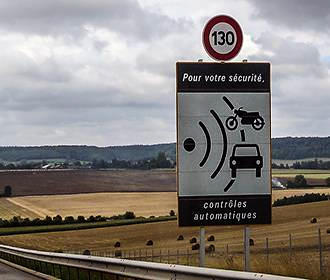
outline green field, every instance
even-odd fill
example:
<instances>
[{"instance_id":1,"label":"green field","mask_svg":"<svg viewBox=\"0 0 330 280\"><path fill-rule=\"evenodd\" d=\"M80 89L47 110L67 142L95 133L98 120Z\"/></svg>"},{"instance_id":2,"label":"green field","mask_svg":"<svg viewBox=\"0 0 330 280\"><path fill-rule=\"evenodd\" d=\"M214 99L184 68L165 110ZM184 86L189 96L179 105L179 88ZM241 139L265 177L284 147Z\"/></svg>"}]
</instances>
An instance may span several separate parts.
<instances>
[{"instance_id":1,"label":"green field","mask_svg":"<svg viewBox=\"0 0 330 280\"><path fill-rule=\"evenodd\" d=\"M272 169L272 176L275 177L294 177L297 175L302 175L306 178L315 179L325 179L330 177L330 172L329 170L305 169Z\"/></svg>"}]
</instances>

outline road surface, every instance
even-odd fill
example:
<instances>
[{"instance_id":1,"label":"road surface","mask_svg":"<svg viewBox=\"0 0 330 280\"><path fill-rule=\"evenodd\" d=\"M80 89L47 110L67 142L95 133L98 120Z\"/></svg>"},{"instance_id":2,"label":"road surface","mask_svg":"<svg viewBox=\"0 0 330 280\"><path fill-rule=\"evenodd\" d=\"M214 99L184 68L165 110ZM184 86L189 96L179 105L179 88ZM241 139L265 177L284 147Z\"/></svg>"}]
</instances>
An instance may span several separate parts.
<instances>
[{"instance_id":1,"label":"road surface","mask_svg":"<svg viewBox=\"0 0 330 280\"><path fill-rule=\"evenodd\" d=\"M31 276L33 275L21 271L6 265L2 263L0 263L0 279L3 280L38 280L42 279L34 276Z\"/></svg>"}]
</instances>

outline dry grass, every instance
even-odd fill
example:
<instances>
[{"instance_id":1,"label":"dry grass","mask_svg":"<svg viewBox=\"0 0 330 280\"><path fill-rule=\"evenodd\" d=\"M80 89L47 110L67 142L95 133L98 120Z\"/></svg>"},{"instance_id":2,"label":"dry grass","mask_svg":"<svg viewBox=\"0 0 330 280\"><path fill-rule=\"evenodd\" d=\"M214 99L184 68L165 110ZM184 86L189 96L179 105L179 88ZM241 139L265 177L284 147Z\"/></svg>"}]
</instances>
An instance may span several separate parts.
<instances>
[{"instance_id":1,"label":"dry grass","mask_svg":"<svg viewBox=\"0 0 330 280\"><path fill-rule=\"evenodd\" d=\"M250 226L251 236L256 244L251 249L251 268L255 271L294 276L306 277L310 279L318 279L318 228L321 228L325 265L330 270L330 234L325 233L330 226L330 201L312 203L273 208L273 225ZM175 221L150 224L144 224L125 226L64 232L31 234L0 237L0 243L16 246L44 250L82 251L87 248L93 252L108 252L113 251L115 242L120 241L122 250L145 250L150 248L145 245L147 240L151 239L154 243L153 249L155 253L169 248L171 252L191 252L190 237L198 237L199 229L194 227L179 228ZM243 250L243 226L220 226L218 227L206 227L206 236L215 235L215 241L206 243L215 245L218 257L207 257L207 265L211 267L242 270ZM266 262L265 247L266 236L269 238L270 255L269 259L270 265ZM290 260L289 243L289 234L293 235L292 240L293 251ZM314 216L319 220L315 225L309 222ZM197 264L197 259L191 258L189 264ZM183 241L176 240L181 233L184 237ZM186 257L181 257L181 262L186 263ZM225 254L228 243L229 255ZM166 262L166 256L161 260ZM172 262L177 261L173 257Z\"/></svg>"},{"instance_id":2,"label":"dry grass","mask_svg":"<svg viewBox=\"0 0 330 280\"><path fill-rule=\"evenodd\" d=\"M146 216L144 217L155 216L168 215L172 208L175 212L177 208L177 203L176 192L154 192L140 193L103 193L87 194L65 195L41 196L22 197L10 198L11 202L35 213L52 216L59 214L64 217L70 215L75 216L82 215L88 217L91 215L99 215L110 216L124 213L127 211L133 211L138 216Z\"/></svg>"},{"instance_id":3,"label":"dry grass","mask_svg":"<svg viewBox=\"0 0 330 280\"><path fill-rule=\"evenodd\" d=\"M112 249L114 242L120 240L124 249L131 249L144 247L146 239L150 239L154 240L154 248L187 248L189 238L198 235L198 228L192 227L179 228L175 221L166 222L150 224L142 224L109 228L95 229L66 232L31 234L13 236L1 237L0 241L25 247L31 247L40 249L55 250L62 249L66 250L83 249L87 248L97 250ZM294 246L303 246L307 244L316 246L317 242L317 231L320 226L323 230L322 232L325 237L324 241L330 243L330 235L325 233L326 228L330 228L330 201L319 202L290 206L278 207L273 209L273 224L269 225L251 226L252 238L255 239L255 249L264 248L265 241L265 237L269 237L271 248L280 248L288 245L288 234L291 233L294 240ZM230 251L239 251L242 247L242 226L206 227L207 235L213 234L216 238L215 244L217 248L224 248L225 244L230 244ZM185 240L181 242L176 241L176 237L180 234L184 235ZM315 224L310 224L310 218L317 217L319 223Z\"/></svg>"},{"instance_id":4,"label":"dry grass","mask_svg":"<svg viewBox=\"0 0 330 280\"><path fill-rule=\"evenodd\" d=\"M154 216L167 215L172 208L175 212L177 208L177 196L176 192L150 192L140 193L102 193L86 194L64 195L40 196L17 197L8 199L1 199L7 203L6 210L0 208L0 217L8 217L15 213L19 213L23 217L34 217L39 216L43 217L47 215L52 216L59 214L64 217L72 215L73 216L83 215L87 217L91 215L103 215L108 216L120 214L128 211L132 211L138 216L146 216L144 217ZM273 190L273 201L280 198L296 195L302 195L306 193L330 193L330 188L316 188L318 189ZM14 211L9 210L11 205Z\"/></svg>"},{"instance_id":5,"label":"dry grass","mask_svg":"<svg viewBox=\"0 0 330 280\"><path fill-rule=\"evenodd\" d=\"M5 198L0 198L0 218L5 219L9 219L13 217L14 216L19 216L24 217L35 218L44 216L45 215L40 215L32 211L25 207L20 206L16 204Z\"/></svg>"}]
</instances>

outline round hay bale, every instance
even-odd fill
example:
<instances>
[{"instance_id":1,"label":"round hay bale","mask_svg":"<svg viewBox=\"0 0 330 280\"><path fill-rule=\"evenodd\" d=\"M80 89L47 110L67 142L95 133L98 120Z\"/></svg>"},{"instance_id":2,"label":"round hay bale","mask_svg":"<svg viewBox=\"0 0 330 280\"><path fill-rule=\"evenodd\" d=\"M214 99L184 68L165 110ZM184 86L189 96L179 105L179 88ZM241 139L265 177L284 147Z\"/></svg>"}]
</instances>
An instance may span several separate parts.
<instances>
[{"instance_id":1,"label":"round hay bale","mask_svg":"<svg viewBox=\"0 0 330 280\"><path fill-rule=\"evenodd\" d=\"M177 238L177 242L178 241L184 240L184 236L183 235L179 235Z\"/></svg>"},{"instance_id":2,"label":"round hay bale","mask_svg":"<svg viewBox=\"0 0 330 280\"><path fill-rule=\"evenodd\" d=\"M91 255L91 254L90 250L86 249L85 251L84 249L83 255Z\"/></svg>"},{"instance_id":3,"label":"round hay bale","mask_svg":"<svg viewBox=\"0 0 330 280\"><path fill-rule=\"evenodd\" d=\"M212 235L210 235L207 239L207 241L215 241L215 237Z\"/></svg>"},{"instance_id":4,"label":"round hay bale","mask_svg":"<svg viewBox=\"0 0 330 280\"><path fill-rule=\"evenodd\" d=\"M316 217L312 218L310 222L313 223L317 223L317 219L315 218Z\"/></svg>"},{"instance_id":5,"label":"round hay bale","mask_svg":"<svg viewBox=\"0 0 330 280\"><path fill-rule=\"evenodd\" d=\"M205 248L205 251L206 253L210 253L215 252L215 246L212 244L211 244Z\"/></svg>"},{"instance_id":6,"label":"round hay bale","mask_svg":"<svg viewBox=\"0 0 330 280\"><path fill-rule=\"evenodd\" d=\"M192 250L199 250L200 246L197 242L196 244L192 245Z\"/></svg>"},{"instance_id":7,"label":"round hay bale","mask_svg":"<svg viewBox=\"0 0 330 280\"><path fill-rule=\"evenodd\" d=\"M118 240L114 245L115 248L117 248L121 246L121 244Z\"/></svg>"},{"instance_id":8,"label":"round hay bale","mask_svg":"<svg viewBox=\"0 0 330 280\"><path fill-rule=\"evenodd\" d=\"M190 243L192 244L197 242L197 239L194 237L190 239Z\"/></svg>"},{"instance_id":9,"label":"round hay bale","mask_svg":"<svg viewBox=\"0 0 330 280\"><path fill-rule=\"evenodd\" d=\"M148 240L146 244L148 246L153 246L153 241L152 240Z\"/></svg>"}]
</instances>

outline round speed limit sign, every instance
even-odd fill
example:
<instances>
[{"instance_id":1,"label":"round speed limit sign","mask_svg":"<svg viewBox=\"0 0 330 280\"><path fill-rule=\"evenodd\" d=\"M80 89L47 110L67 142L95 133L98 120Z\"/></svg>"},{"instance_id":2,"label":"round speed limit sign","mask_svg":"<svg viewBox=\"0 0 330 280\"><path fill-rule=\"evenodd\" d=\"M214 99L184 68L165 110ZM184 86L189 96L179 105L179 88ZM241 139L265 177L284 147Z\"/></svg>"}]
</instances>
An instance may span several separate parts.
<instances>
[{"instance_id":1,"label":"round speed limit sign","mask_svg":"<svg viewBox=\"0 0 330 280\"><path fill-rule=\"evenodd\" d=\"M217 60L229 60L236 56L239 52L242 46L243 38L242 31L237 21L230 17L225 15L219 15L209 20L204 28L203 33L203 44L205 49L209 55L213 58Z\"/></svg>"}]
</instances>

